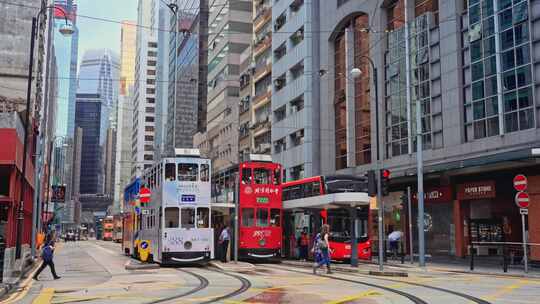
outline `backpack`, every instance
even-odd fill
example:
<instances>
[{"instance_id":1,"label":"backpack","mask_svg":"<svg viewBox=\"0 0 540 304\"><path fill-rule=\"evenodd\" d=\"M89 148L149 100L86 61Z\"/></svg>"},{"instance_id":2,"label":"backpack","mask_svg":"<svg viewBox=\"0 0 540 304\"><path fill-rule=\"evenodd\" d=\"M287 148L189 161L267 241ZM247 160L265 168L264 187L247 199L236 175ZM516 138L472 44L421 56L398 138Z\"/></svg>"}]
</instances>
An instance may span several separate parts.
<instances>
[{"instance_id":1,"label":"backpack","mask_svg":"<svg viewBox=\"0 0 540 304\"><path fill-rule=\"evenodd\" d=\"M42 253L41 256L43 260L43 261L48 262L52 261L53 257L53 251L52 247L48 244L42 249Z\"/></svg>"}]
</instances>

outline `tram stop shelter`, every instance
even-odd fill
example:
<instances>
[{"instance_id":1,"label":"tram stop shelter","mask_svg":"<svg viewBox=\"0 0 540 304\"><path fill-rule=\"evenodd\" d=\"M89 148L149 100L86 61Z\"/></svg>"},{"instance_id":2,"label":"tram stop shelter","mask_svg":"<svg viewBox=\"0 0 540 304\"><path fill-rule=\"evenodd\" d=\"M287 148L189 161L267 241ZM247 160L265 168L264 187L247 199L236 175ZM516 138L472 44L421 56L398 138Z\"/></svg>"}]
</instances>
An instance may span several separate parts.
<instances>
[{"instance_id":1,"label":"tram stop shelter","mask_svg":"<svg viewBox=\"0 0 540 304\"><path fill-rule=\"evenodd\" d=\"M308 226L312 232L319 231L322 223L320 211L324 210L341 208L349 211L349 215L351 219L351 246L352 250L351 255L351 266L358 266L357 238L358 218L358 209L363 208L369 210L370 204L374 202L373 198L369 197L367 192L344 192L340 193L333 193L302 198L283 201L284 217L284 236L295 236L295 230L299 227L295 227L295 213L303 213L310 216L311 220L309 221ZM369 228L371 221L371 214L368 210L368 216L367 223ZM293 248L290 239L289 242L289 249Z\"/></svg>"}]
</instances>

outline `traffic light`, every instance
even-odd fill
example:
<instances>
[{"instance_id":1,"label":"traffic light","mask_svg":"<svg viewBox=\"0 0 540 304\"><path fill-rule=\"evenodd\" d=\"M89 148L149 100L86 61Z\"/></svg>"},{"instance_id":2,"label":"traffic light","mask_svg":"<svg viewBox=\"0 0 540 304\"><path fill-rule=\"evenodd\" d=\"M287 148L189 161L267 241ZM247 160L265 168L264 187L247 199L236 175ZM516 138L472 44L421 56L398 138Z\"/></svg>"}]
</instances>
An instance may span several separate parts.
<instances>
[{"instance_id":1,"label":"traffic light","mask_svg":"<svg viewBox=\"0 0 540 304\"><path fill-rule=\"evenodd\" d=\"M377 193L377 187L376 182L375 171L374 170L370 170L367 172L368 184L368 196L373 197L375 197Z\"/></svg>"},{"instance_id":2,"label":"traffic light","mask_svg":"<svg viewBox=\"0 0 540 304\"><path fill-rule=\"evenodd\" d=\"M381 172L381 186L382 190L381 191L383 196L387 196L389 193L390 174L390 171L386 169L382 169Z\"/></svg>"}]
</instances>

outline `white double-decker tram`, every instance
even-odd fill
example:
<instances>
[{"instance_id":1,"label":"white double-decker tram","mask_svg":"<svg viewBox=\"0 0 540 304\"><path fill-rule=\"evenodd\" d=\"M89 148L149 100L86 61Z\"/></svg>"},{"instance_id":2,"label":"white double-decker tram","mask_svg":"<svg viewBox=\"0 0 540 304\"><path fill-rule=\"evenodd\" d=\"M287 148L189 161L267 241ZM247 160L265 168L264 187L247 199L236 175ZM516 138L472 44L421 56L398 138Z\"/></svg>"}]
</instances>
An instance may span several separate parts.
<instances>
[{"instance_id":1,"label":"white double-decker tram","mask_svg":"<svg viewBox=\"0 0 540 304\"><path fill-rule=\"evenodd\" d=\"M146 170L143 178L145 183L151 190L151 198L150 202L141 206L141 229L137 235L140 250L146 251L151 259L162 264L177 264L199 262L206 262L214 257L213 240L214 235L211 223L211 183L210 179L211 167L211 161L200 157L199 151L195 149L176 149L174 158L165 158L151 168Z\"/></svg>"}]
</instances>

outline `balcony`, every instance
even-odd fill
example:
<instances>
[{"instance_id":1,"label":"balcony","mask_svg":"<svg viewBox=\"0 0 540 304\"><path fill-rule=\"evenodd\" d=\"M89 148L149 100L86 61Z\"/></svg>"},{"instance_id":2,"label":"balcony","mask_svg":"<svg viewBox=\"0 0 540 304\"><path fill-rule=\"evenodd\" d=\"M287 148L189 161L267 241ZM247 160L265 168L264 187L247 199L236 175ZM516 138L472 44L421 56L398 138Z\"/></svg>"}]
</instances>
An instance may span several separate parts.
<instances>
[{"instance_id":1,"label":"balcony","mask_svg":"<svg viewBox=\"0 0 540 304\"><path fill-rule=\"evenodd\" d=\"M254 106L261 102L265 100L269 100L271 96L271 91L269 90L263 94L256 95L253 99L253 101L252 103Z\"/></svg>"},{"instance_id":2,"label":"balcony","mask_svg":"<svg viewBox=\"0 0 540 304\"><path fill-rule=\"evenodd\" d=\"M251 128L253 132L253 136L259 136L259 135L264 133L269 130L270 130L271 125L270 121L269 116L266 116L266 117L260 120L255 122Z\"/></svg>"},{"instance_id":3,"label":"balcony","mask_svg":"<svg viewBox=\"0 0 540 304\"><path fill-rule=\"evenodd\" d=\"M270 62L269 64L258 67L256 67L254 78L254 82L257 82L269 73L271 72L272 68L272 66Z\"/></svg>"},{"instance_id":4,"label":"balcony","mask_svg":"<svg viewBox=\"0 0 540 304\"><path fill-rule=\"evenodd\" d=\"M270 47L271 47L272 41L272 37L271 33L266 34L263 38L259 40L254 43L254 49L253 53L254 57L260 56L259 55Z\"/></svg>"},{"instance_id":5,"label":"balcony","mask_svg":"<svg viewBox=\"0 0 540 304\"><path fill-rule=\"evenodd\" d=\"M255 32L259 31L262 26L271 20L272 15L272 11L271 7L264 7L258 11L257 14L253 20L254 32Z\"/></svg>"}]
</instances>

